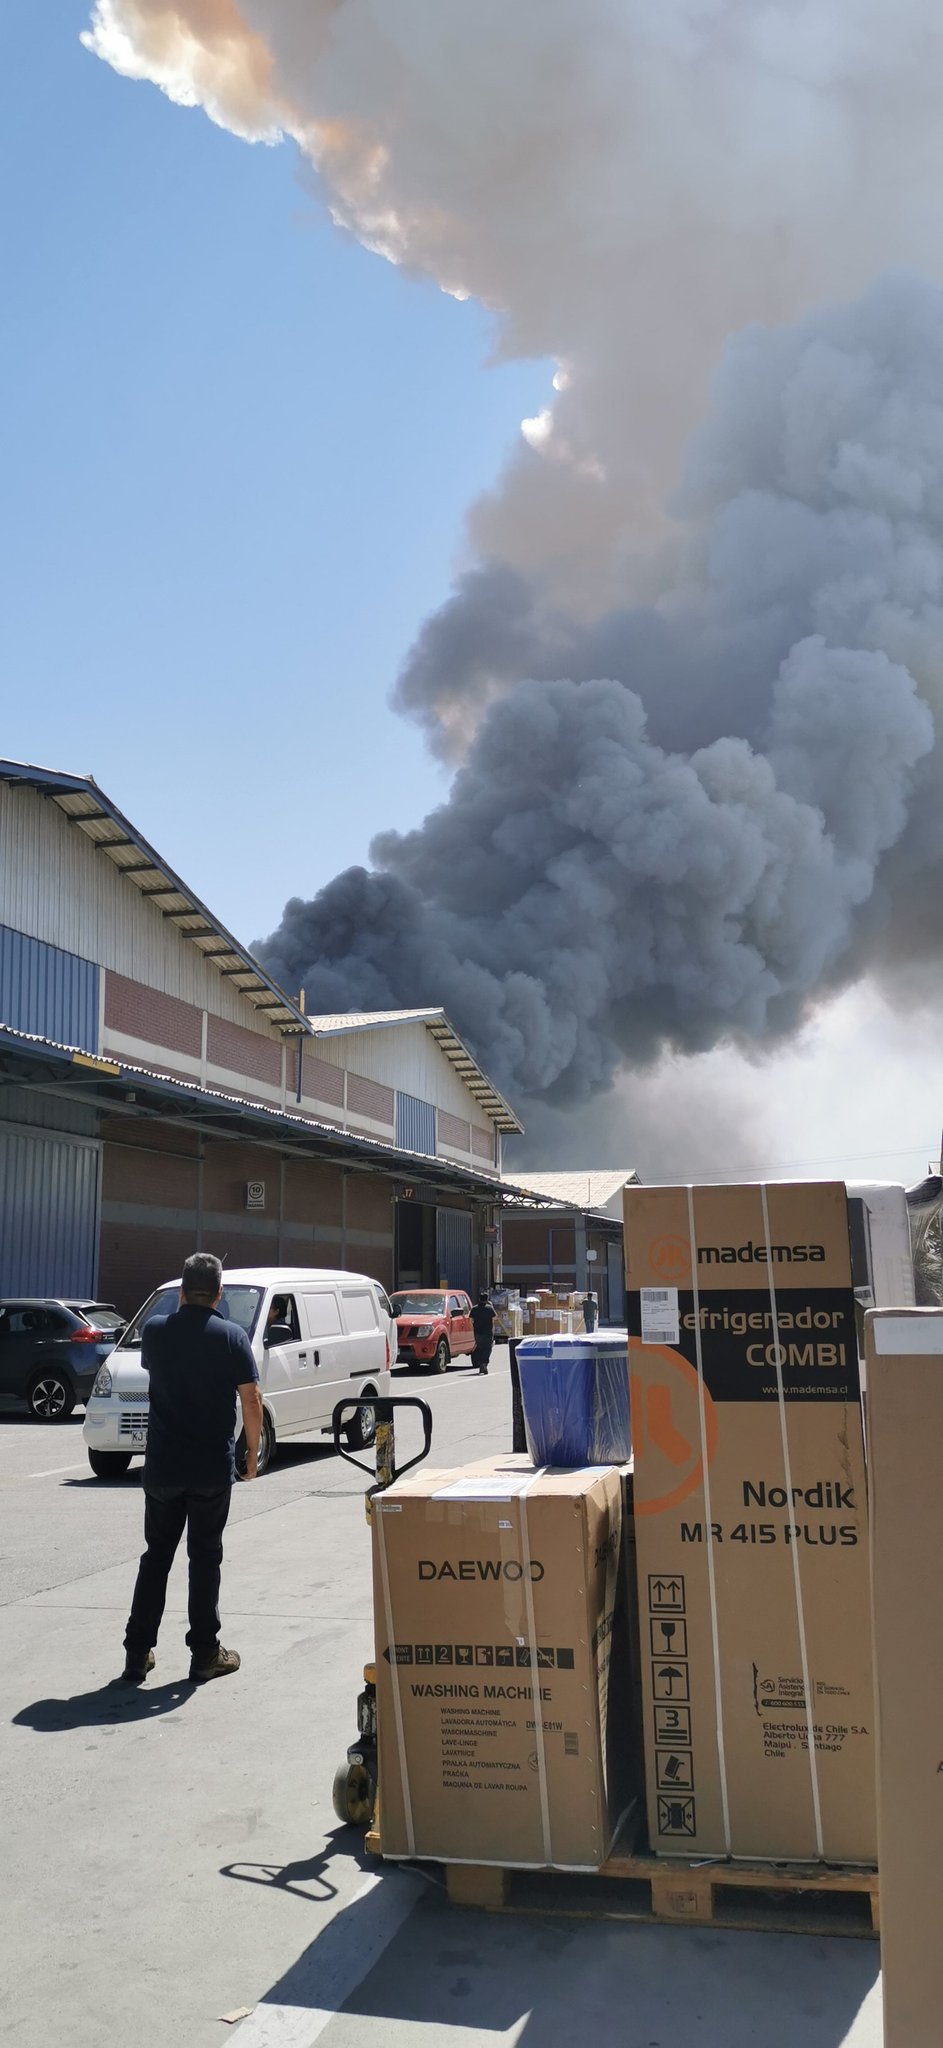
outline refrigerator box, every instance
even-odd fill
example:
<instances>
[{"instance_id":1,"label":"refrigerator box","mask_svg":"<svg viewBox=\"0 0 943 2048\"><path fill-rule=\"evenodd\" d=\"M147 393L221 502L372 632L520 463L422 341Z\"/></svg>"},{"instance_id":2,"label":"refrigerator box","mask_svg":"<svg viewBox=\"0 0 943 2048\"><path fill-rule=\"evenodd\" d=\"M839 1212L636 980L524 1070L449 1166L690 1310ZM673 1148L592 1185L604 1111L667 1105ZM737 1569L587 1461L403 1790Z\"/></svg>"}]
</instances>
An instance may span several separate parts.
<instances>
[{"instance_id":1,"label":"refrigerator box","mask_svg":"<svg viewBox=\"0 0 943 2048\"><path fill-rule=\"evenodd\" d=\"M627 1615L623 1578L623 1476L616 1467L557 1472L536 1470L525 1456L505 1456L456 1471L421 1471L398 1482L374 1500L373 1553L382 1850L385 1856L592 1870L604 1861L627 1798Z\"/></svg>"},{"instance_id":2,"label":"refrigerator box","mask_svg":"<svg viewBox=\"0 0 943 2048\"><path fill-rule=\"evenodd\" d=\"M940 1560L943 1555L943 1310L873 1312L866 1319L867 1405L877 1726L877 1782L884 2029L886 2048L939 2048L943 2007L943 1948L939 1932L939 1892L943 1842L943 1736L936 1716L943 1688L943 1616L939 1594Z\"/></svg>"},{"instance_id":3,"label":"refrigerator box","mask_svg":"<svg viewBox=\"0 0 943 2048\"><path fill-rule=\"evenodd\" d=\"M659 1853L870 1864L876 1857L870 1597L864 1452L847 1203L842 1183L626 1189L624 1199L636 1531L642 1634L647 1800L651 1846Z\"/></svg>"}]
</instances>

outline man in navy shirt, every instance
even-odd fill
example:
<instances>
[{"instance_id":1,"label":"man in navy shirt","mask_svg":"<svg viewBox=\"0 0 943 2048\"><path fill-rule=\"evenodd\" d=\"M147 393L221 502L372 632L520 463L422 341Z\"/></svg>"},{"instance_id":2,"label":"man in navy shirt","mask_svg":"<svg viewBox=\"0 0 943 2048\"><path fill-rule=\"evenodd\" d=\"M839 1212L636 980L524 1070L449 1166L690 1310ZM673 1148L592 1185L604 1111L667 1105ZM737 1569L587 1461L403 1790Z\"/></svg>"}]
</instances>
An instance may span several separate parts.
<instances>
[{"instance_id":1,"label":"man in navy shirt","mask_svg":"<svg viewBox=\"0 0 943 2048\"><path fill-rule=\"evenodd\" d=\"M220 1646L218 1601L224 1533L235 1475L236 1394L240 1399L247 1446L246 1480L255 1478L263 1412L258 1372L246 1331L217 1312L222 1296L222 1265L214 1255L196 1252L184 1264L179 1307L171 1314L152 1317L142 1332L141 1360L149 1375L150 1412L144 1470L145 1540L125 1636L125 1680L140 1684L155 1664L154 1649L164 1609L169 1571L185 1526L189 1561L189 1613L190 1679L198 1683L237 1671L239 1655Z\"/></svg>"}]
</instances>

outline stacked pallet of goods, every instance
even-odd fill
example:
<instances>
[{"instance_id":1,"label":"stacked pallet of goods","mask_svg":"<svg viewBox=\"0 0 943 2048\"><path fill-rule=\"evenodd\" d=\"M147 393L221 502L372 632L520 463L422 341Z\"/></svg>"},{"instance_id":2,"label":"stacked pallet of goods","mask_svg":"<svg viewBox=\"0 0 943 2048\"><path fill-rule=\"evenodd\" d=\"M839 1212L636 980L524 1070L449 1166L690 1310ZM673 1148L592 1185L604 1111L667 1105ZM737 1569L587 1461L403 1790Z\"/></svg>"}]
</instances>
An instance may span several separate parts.
<instances>
[{"instance_id":1,"label":"stacked pallet of goods","mask_svg":"<svg viewBox=\"0 0 943 2048\"><path fill-rule=\"evenodd\" d=\"M865 1458L846 1189L823 1183L625 1190L628 1331L577 1335L578 1298L539 1294L517 1354L531 1455L405 1479L375 1501L374 1553L383 1853L445 1862L453 1894L497 1905L525 1873L552 1870L633 1879L633 1914L723 1921L733 1890L779 1901L777 1925L798 1926L823 1892L850 1900L850 1931L869 1931L877 1912L875 1755Z\"/></svg>"}]
</instances>

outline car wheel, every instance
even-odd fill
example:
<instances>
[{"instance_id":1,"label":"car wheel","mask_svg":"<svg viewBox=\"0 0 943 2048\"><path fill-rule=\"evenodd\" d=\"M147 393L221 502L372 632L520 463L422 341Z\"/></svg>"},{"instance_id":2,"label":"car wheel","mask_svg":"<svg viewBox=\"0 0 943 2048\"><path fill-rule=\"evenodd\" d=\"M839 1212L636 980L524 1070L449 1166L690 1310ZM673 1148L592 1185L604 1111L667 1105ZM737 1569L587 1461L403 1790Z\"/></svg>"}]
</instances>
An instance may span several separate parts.
<instances>
[{"instance_id":1,"label":"car wheel","mask_svg":"<svg viewBox=\"0 0 943 2048\"><path fill-rule=\"evenodd\" d=\"M39 1370L31 1382L27 1396L30 1412L34 1419L45 1423L66 1421L74 1409L76 1396L71 1383L57 1367L49 1366Z\"/></svg>"},{"instance_id":2,"label":"car wheel","mask_svg":"<svg viewBox=\"0 0 943 2048\"><path fill-rule=\"evenodd\" d=\"M273 1459L275 1450L275 1432L268 1414L264 1411L257 1458L256 1478L263 1476ZM235 1457L237 1474L241 1477L245 1470L247 1450L246 1440L244 1431L240 1431L235 1447Z\"/></svg>"},{"instance_id":3,"label":"car wheel","mask_svg":"<svg viewBox=\"0 0 943 2048\"><path fill-rule=\"evenodd\" d=\"M431 1367L432 1372L439 1374L445 1373L448 1369L450 1360L450 1349L447 1341L443 1336L437 1344Z\"/></svg>"},{"instance_id":4,"label":"car wheel","mask_svg":"<svg viewBox=\"0 0 943 2048\"><path fill-rule=\"evenodd\" d=\"M345 1426L344 1432L346 1449L353 1451L366 1450L373 1446L376 1436L376 1413L372 1403L366 1396L374 1396L374 1390L366 1389L362 1400Z\"/></svg>"},{"instance_id":5,"label":"car wheel","mask_svg":"<svg viewBox=\"0 0 943 2048\"><path fill-rule=\"evenodd\" d=\"M132 1454L121 1452L105 1452L89 1448L88 1452L89 1464L95 1476L101 1479L117 1478L126 1473L131 1463Z\"/></svg>"}]
</instances>

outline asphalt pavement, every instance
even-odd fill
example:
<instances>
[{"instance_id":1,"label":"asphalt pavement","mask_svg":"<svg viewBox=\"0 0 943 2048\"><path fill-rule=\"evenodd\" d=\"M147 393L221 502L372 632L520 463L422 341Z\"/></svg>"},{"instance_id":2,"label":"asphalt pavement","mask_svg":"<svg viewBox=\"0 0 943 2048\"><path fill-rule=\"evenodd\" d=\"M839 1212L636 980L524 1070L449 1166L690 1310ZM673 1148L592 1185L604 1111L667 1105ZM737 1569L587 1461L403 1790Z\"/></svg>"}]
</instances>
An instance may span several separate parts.
<instances>
[{"instance_id":1,"label":"asphalt pavement","mask_svg":"<svg viewBox=\"0 0 943 2048\"><path fill-rule=\"evenodd\" d=\"M0 2035L15 2048L201 2047L227 2040L245 2048L557 2048L590 2036L598 2048L882 2048L876 1943L461 1912L449 1907L435 1874L371 1864L356 1833L337 1825L330 1800L334 1769L354 1735L354 1705L371 1644L370 1555L360 1476L319 1440L291 1440L262 1481L237 1489L225 1545L221 1638L244 1657L238 1676L198 1689L187 1683L185 1560L174 1571L155 1673L139 1691L115 1683L141 1534L140 1464L119 1482L96 1482L86 1464L80 1417L54 1428L0 1417L0 1781L2 1792ZM510 1390L505 1352L497 1352L487 1380L458 1368L442 1379L399 1374L396 1392L421 1394L434 1408L434 1462L451 1465L510 1447Z\"/></svg>"}]
</instances>

